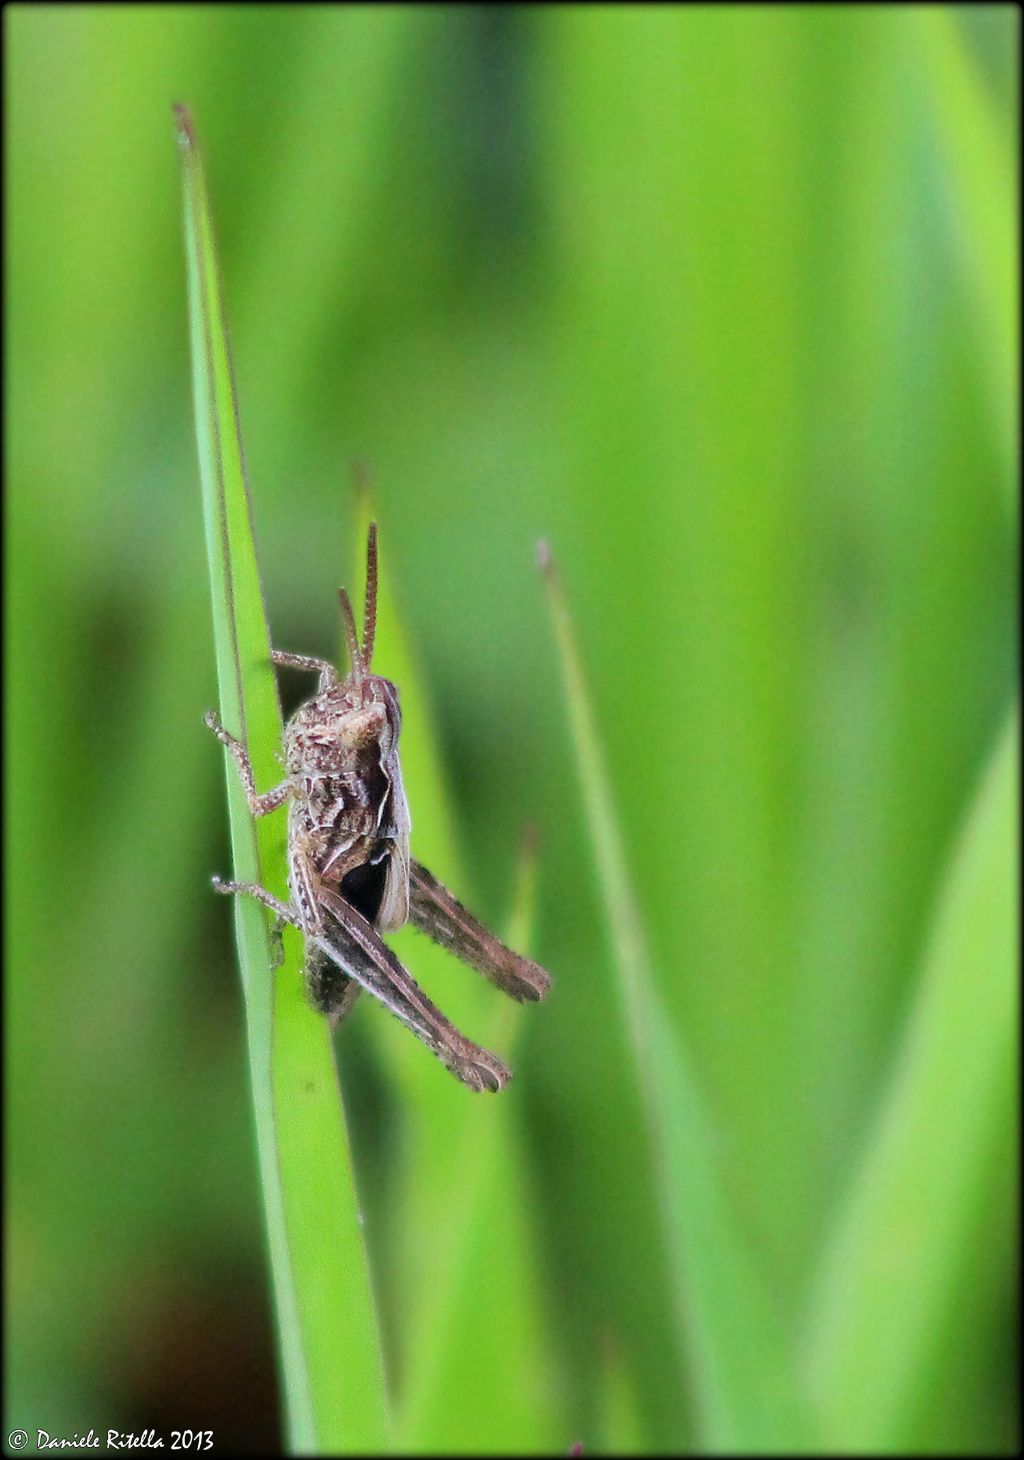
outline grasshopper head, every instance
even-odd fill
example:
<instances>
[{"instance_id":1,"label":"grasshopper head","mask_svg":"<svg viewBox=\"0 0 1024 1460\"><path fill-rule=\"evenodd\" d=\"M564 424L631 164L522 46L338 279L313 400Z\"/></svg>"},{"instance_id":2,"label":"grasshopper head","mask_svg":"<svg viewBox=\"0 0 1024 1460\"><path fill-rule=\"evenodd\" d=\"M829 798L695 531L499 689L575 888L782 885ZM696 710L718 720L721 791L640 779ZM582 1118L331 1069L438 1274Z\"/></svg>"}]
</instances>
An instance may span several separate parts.
<instances>
[{"instance_id":1,"label":"grasshopper head","mask_svg":"<svg viewBox=\"0 0 1024 1460\"><path fill-rule=\"evenodd\" d=\"M298 712L293 722L294 761L297 765L343 770L366 752L383 764L397 743L401 720L397 689L389 680L370 671L375 635L377 588L377 525L371 524L368 540L366 591L363 640L360 645L351 603L345 588L339 589L351 664L347 677L328 684Z\"/></svg>"}]
</instances>

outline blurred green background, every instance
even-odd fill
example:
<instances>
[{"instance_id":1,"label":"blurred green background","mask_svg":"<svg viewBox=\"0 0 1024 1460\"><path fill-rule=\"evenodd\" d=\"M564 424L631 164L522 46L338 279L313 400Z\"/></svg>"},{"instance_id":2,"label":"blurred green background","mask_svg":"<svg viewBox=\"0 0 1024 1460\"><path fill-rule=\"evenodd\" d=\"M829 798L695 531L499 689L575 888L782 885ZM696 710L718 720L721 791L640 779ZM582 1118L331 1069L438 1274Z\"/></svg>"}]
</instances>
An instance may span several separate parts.
<instances>
[{"instance_id":1,"label":"blurred green background","mask_svg":"<svg viewBox=\"0 0 1024 1460\"><path fill-rule=\"evenodd\" d=\"M546 536L566 577L659 985L702 1079L729 1199L795 1350L813 1307L817 1264L886 1102L964 823L1015 694L1018 14L1014 8L49 7L4 10L7 93L7 1368L5 1428L213 1427L221 1453L277 1450L280 1406L231 919L207 881L229 865L222 759L200 720L216 689L189 380L179 178L170 103L189 102L204 146L216 219L268 611L280 647L335 657L340 639L335 591L355 560L352 461L371 467L385 563L437 715L474 906L495 925L506 917L523 823L537 824L542 846L536 953L557 979L551 1003L525 1017L513 1064L529 1231L548 1324L553 1453L701 1444L672 1318L647 1145L533 547ZM1011 1451L1017 1440L1014 1035L1004 1027L981 1123L986 1144L942 1174L949 1208L966 1214L943 1253L929 1352L887 1447ZM377 1010L363 1000L337 1045L371 1215L403 1158L396 1086L375 1054ZM383 1214L367 1238L386 1292L391 1224ZM432 994L458 1023L460 969ZM475 1402L471 1356L455 1405ZM928 1213L907 1250L928 1249Z\"/></svg>"}]
</instances>

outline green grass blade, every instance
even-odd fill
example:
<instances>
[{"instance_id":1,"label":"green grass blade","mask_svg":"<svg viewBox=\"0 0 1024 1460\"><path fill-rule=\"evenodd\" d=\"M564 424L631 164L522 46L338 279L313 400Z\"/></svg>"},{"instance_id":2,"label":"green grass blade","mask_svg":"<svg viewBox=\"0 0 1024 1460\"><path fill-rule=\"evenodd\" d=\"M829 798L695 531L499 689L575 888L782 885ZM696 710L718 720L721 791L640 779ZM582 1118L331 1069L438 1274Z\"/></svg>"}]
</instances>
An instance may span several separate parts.
<instances>
[{"instance_id":1,"label":"green grass blade","mask_svg":"<svg viewBox=\"0 0 1024 1460\"><path fill-rule=\"evenodd\" d=\"M796 1382L793 1361L762 1284L737 1231L717 1167L714 1132L683 1049L656 984L629 875L568 608L557 574L545 548L542 557L567 699L572 737L599 878L620 977L620 987L647 1115L669 1257L673 1303L683 1343L690 1356L703 1445L714 1450L802 1449L810 1444L811 1422Z\"/></svg>"},{"instance_id":2,"label":"green grass blade","mask_svg":"<svg viewBox=\"0 0 1024 1460\"><path fill-rule=\"evenodd\" d=\"M616 1455L642 1455L650 1451L645 1439L641 1410L635 1384L619 1347L607 1344L601 1362L601 1373L599 1418L601 1427L599 1444L593 1447L599 1451Z\"/></svg>"},{"instance_id":3,"label":"green grass blade","mask_svg":"<svg viewBox=\"0 0 1024 1460\"><path fill-rule=\"evenodd\" d=\"M534 1254L529 1238L525 1166L515 1104L505 1101L467 1104L455 1159L453 1189L458 1195L428 1301L420 1305L412 1339L413 1371L400 1418L399 1446L405 1453L542 1453L568 1445L552 1384L553 1369ZM512 947L529 952L536 903L536 855L524 846L506 938ZM496 1002L485 1040L511 1055L525 1009L508 1001Z\"/></svg>"},{"instance_id":4,"label":"green grass blade","mask_svg":"<svg viewBox=\"0 0 1024 1460\"><path fill-rule=\"evenodd\" d=\"M807 1364L832 1443L861 1451L915 1449L913 1429L936 1354L962 1332L963 1309L957 1305L957 1285L976 1239L978 1192L988 1184L994 1151L1016 1125L1012 1093L1018 1041L1017 949L1018 945L1017 886L1018 723L1015 709L998 743L953 857L938 910L918 995L873 1135L827 1245L808 1326Z\"/></svg>"},{"instance_id":5,"label":"green grass blade","mask_svg":"<svg viewBox=\"0 0 1024 1460\"><path fill-rule=\"evenodd\" d=\"M470 1094L393 1020L376 1018L376 1039L400 1089L402 1130L399 1142L407 1158L394 1198L400 1217L396 1256L400 1366L406 1378L397 1408L396 1444L403 1453L544 1451L561 1445L534 1253L519 1117L520 1087L516 1080L498 1097ZM429 699L393 590L395 580L386 529L381 534L375 670L392 678L399 687L403 714L402 763L413 823L412 852L469 901ZM445 952L409 928L390 940L411 971L460 1029L511 1062L521 1015L531 1016ZM533 911L532 867L523 867L519 879L510 932L513 947L526 942ZM362 545L370 516L369 499L361 504L356 601L362 600Z\"/></svg>"},{"instance_id":6,"label":"green grass blade","mask_svg":"<svg viewBox=\"0 0 1024 1460\"><path fill-rule=\"evenodd\" d=\"M374 1309L359 1219L359 1207L326 1023L305 1004L301 980L302 941L293 929L285 929L283 962L278 965L267 912L250 898L235 899L236 935L244 988L259 1162L265 1205L291 1447L301 1451L381 1450L387 1440L387 1409ZM251 514L215 244L202 164L189 114L177 107L182 158L195 413L212 594L221 715L225 726L248 744L259 787L267 788L281 777L275 757L283 732L252 532ZM253 821L233 765L226 766L235 877L287 895L283 814Z\"/></svg>"},{"instance_id":7,"label":"green grass blade","mask_svg":"<svg viewBox=\"0 0 1024 1460\"><path fill-rule=\"evenodd\" d=\"M1018 511L1017 448L1019 429L1019 193L1013 134L1008 126L1002 131L999 113L969 52L955 11L946 7L927 7L913 12L910 34L920 50L931 122L938 136L954 240L976 331L979 357L989 387L988 400L994 423L993 438L1000 455L1000 483L1014 519Z\"/></svg>"}]
</instances>

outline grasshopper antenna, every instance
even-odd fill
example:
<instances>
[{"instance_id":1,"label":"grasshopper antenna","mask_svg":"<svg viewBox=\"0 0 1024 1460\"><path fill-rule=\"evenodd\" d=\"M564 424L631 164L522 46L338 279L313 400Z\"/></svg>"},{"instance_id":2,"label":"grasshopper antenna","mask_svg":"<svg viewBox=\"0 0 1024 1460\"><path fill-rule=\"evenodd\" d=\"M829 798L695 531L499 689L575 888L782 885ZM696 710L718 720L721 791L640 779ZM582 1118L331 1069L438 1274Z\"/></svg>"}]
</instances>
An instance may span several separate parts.
<instances>
[{"instance_id":1,"label":"grasshopper antenna","mask_svg":"<svg viewBox=\"0 0 1024 1460\"><path fill-rule=\"evenodd\" d=\"M369 672L374 647L377 600L377 527L375 521L369 525L367 552L366 587L363 628L362 663L365 671Z\"/></svg>"},{"instance_id":2,"label":"grasshopper antenna","mask_svg":"<svg viewBox=\"0 0 1024 1460\"><path fill-rule=\"evenodd\" d=\"M350 598L345 588L338 590L343 613L353 676L358 683L369 670L375 638L377 587L377 531L375 523L371 523L369 529L367 552L366 587L363 643L361 649Z\"/></svg>"},{"instance_id":3,"label":"grasshopper antenna","mask_svg":"<svg viewBox=\"0 0 1024 1460\"><path fill-rule=\"evenodd\" d=\"M355 622L351 603L346 589L343 587L338 590L345 624L345 629L352 669L352 676L358 682L362 680L364 669L362 654L359 645Z\"/></svg>"}]
</instances>

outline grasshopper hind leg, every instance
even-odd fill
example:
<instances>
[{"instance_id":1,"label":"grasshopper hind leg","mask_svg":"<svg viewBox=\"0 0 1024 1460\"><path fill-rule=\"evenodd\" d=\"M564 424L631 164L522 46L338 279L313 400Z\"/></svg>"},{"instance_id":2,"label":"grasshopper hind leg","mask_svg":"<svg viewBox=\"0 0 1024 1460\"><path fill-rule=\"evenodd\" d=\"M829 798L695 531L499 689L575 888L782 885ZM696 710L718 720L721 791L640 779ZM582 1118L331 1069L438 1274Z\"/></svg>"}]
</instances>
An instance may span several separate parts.
<instances>
[{"instance_id":1,"label":"grasshopper hind leg","mask_svg":"<svg viewBox=\"0 0 1024 1460\"><path fill-rule=\"evenodd\" d=\"M441 1060L457 1078L476 1091L501 1091L511 1078L510 1071L495 1055L462 1036L429 999L363 916L332 889L320 888L321 904L327 916L324 934L309 938L307 942L338 965L339 970L376 997Z\"/></svg>"}]
</instances>

